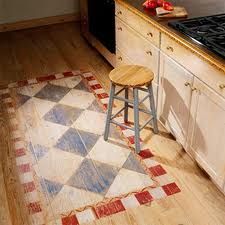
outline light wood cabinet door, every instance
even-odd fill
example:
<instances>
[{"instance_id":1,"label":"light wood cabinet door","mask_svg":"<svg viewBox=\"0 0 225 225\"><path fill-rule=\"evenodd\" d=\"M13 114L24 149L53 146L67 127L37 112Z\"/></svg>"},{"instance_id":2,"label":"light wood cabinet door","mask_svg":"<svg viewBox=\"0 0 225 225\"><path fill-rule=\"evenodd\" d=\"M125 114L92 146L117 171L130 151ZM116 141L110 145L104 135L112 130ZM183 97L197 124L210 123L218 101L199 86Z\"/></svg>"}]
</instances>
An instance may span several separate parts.
<instances>
[{"instance_id":1,"label":"light wood cabinet door","mask_svg":"<svg viewBox=\"0 0 225 225\"><path fill-rule=\"evenodd\" d=\"M134 65L135 64L140 65L148 67L153 71L155 76L154 81L156 83L158 83L158 79L159 57L159 49L158 49L140 35L133 29L127 25L122 21L118 18L116 18L116 42L117 48L121 50L125 55L127 55Z\"/></svg>"},{"instance_id":2,"label":"light wood cabinet door","mask_svg":"<svg viewBox=\"0 0 225 225\"><path fill-rule=\"evenodd\" d=\"M192 99L191 114L189 127L188 144L189 142L188 150L193 156L197 161L206 171L221 188L224 189L225 181L225 99L219 95L214 91L197 78L195 78L193 87L197 89L193 93Z\"/></svg>"},{"instance_id":3,"label":"light wood cabinet door","mask_svg":"<svg viewBox=\"0 0 225 225\"><path fill-rule=\"evenodd\" d=\"M162 53L161 52L160 59L160 87L159 91L160 101L158 112L158 116L160 120L171 133L176 137L177 141L185 147L187 139L190 109L191 93L192 93L191 89L193 81L193 75L186 70L169 57Z\"/></svg>"}]
</instances>

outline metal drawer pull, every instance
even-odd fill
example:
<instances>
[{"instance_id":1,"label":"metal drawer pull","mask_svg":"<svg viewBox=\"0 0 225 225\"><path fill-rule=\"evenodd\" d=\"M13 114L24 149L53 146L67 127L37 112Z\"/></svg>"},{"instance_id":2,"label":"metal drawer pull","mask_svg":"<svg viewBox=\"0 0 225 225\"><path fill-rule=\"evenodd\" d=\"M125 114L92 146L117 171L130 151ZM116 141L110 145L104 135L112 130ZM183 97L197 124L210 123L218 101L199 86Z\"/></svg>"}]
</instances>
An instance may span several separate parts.
<instances>
[{"instance_id":1,"label":"metal drawer pull","mask_svg":"<svg viewBox=\"0 0 225 225\"><path fill-rule=\"evenodd\" d=\"M173 47L169 46L168 45L167 50L168 50L172 52L174 51Z\"/></svg>"},{"instance_id":2,"label":"metal drawer pull","mask_svg":"<svg viewBox=\"0 0 225 225\"><path fill-rule=\"evenodd\" d=\"M193 91L197 91L197 88L196 87L192 87L191 90Z\"/></svg>"},{"instance_id":3,"label":"metal drawer pull","mask_svg":"<svg viewBox=\"0 0 225 225\"><path fill-rule=\"evenodd\" d=\"M152 52L150 51L146 51L147 54L152 56Z\"/></svg>"},{"instance_id":4,"label":"metal drawer pull","mask_svg":"<svg viewBox=\"0 0 225 225\"><path fill-rule=\"evenodd\" d=\"M187 87L192 85L188 82L187 81L184 85Z\"/></svg>"},{"instance_id":5,"label":"metal drawer pull","mask_svg":"<svg viewBox=\"0 0 225 225\"><path fill-rule=\"evenodd\" d=\"M117 29L121 31L122 31L122 27L118 27Z\"/></svg>"},{"instance_id":6,"label":"metal drawer pull","mask_svg":"<svg viewBox=\"0 0 225 225\"><path fill-rule=\"evenodd\" d=\"M219 84L219 88L223 90L224 88L225 90L225 84L221 84L220 86Z\"/></svg>"},{"instance_id":7,"label":"metal drawer pull","mask_svg":"<svg viewBox=\"0 0 225 225\"><path fill-rule=\"evenodd\" d=\"M122 11L118 11L117 13L118 15L122 15Z\"/></svg>"},{"instance_id":8,"label":"metal drawer pull","mask_svg":"<svg viewBox=\"0 0 225 225\"><path fill-rule=\"evenodd\" d=\"M147 33L147 36L153 37L153 36L152 32L148 32L150 33Z\"/></svg>"},{"instance_id":9,"label":"metal drawer pull","mask_svg":"<svg viewBox=\"0 0 225 225\"><path fill-rule=\"evenodd\" d=\"M121 60L122 61L123 60L121 56L117 58L119 59L117 60Z\"/></svg>"}]
</instances>

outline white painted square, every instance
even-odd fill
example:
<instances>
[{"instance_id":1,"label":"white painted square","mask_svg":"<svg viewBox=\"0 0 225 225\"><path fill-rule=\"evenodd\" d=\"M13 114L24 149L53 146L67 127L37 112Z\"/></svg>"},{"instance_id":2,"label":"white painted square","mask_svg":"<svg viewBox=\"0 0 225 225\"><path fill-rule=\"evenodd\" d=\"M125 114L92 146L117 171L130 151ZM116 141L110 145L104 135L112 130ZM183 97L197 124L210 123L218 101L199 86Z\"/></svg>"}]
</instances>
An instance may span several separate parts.
<instances>
[{"instance_id":1,"label":"white painted square","mask_svg":"<svg viewBox=\"0 0 225 225\"><path fill-rule=\"evenodd\" d=\"M100 88L101 89L96 89L95 88L94 93L99 94L105 93L104 89Z\"/></svg>"},{"instance_id":2,"label":"white painted square","mask_svg":"<svg viewBox=\"0 0 225 225\"><path fill-rule=\"evenodd\" d=\"M39 195L37 191L35 191L31 192L25 193L25 198L27 202L36 202L40 201Z\"/></svg>"},{"instance_id":3,"label":"white painted square","mask_svg":"<svg viewBox=\"0 0 225 225\"><path fill-rule=\"evenodd\" d=\"M27 154L19 157L16 157L16 165L19 165L17 166L24 164L26 164L30 162L30 158Z\"/></svg>"},{"instance_id":4,"label":"white painted square","mask_svg":"<svg viewBox=\"0 0 225 225\"><path fill-rule=\"evenodd\" d=\"M134 131L133 131L129 129L125 129L127 130L123 130L122 133L123 133L125 137L129 137L134 136Z\"/></svg>"},{"instance_id":5,"label":"white painted square","mask_svg":"<svg viewBox=\"0 0 225 225\"><path fill-rule=\"evenodd\" d=\"M161 199L167 196L163 189L161 188L163 187L157 187L159 188L154 188L149 190L150 193L154 200L155 199L156 200L157 199Z\"/></svg>"},{"instance_id":6,"label":"white painted square","mask_svg":"<svg viewBox=\"0 0 225 225\"><path fill-rule=\"evenodd\" d=\"M29 79L28 82L28 84L36 84L37 83L37 79Z\"/></svg>"},{"instance_id":7,"label":"white painted square","mask_svg":"<svg viewBox=\"0 0 225 225\"><path fill-rule=\"evenodd\" d=\"M96 134L101 135L104 133L106 117L106 114L98 112L91 111L89 110L85 110L74 123L72 126L74 128Z\"/></svg>"},{"instance_id":8,"label":"white painted square","mask_svg":"<svg viewBox=\"0 0 225 225\"><path fill-rule=\"evenodd\" d=\"M121 200L123 204L126 209L133 208L140 206L140 203L139 203L134 195L131 195L131 196L124 198Z\"/></svg>"},{"instance_id":9,"label":"white painted square","mask_svg":"<svg viewBox=\"0 0 225 225\"><path fill-rule=\"evenodd\" d=\"M94 76L93 75L93 74L89 72L87 73L83 73L82 76L86 78Z\"/></svg>"},{"instance_id":10,"label":"white painted square","mask_svg":"<svg viewBox=\"0 0 225 225\"><path fill-rule=\"evenodd\" d=\"M36 165L34 165L35 172L39 175L37 176L43 177L46 179L63 184L65 184L67 181L72 175L80 165L83 159L83 157L81 157L72 153L67 152L55 149L51 149L44 157L40 159Z\"/></svg>"},{"instance_id":11,"label":"white painted square","mask_svg":"<svg viewBox=\"0 0 225 225\"><path fill-rule=\"evenodd\" d=\"M55 74L55 78L58 79L64 78L64 75L61 73L57 73L59 74Z\"/></svg>"},{"instance_id":12,"label":"white painted square","mask_svg":"<svg viewBox=\"0 0 225 225\"><path fill-rule=\"evenodd\" d=\"M31 224L38 225L46 224L45 223L45 219L43 213L44 212L40 212L30 215L31 220Z\"/></svg>"},{"instance_id":13,"label":"white painted square","mask_svg":"<svg viewBox=\"0 0 225 225\"><path fill-rule=\"evenodd\" d=\"M167 174L166 174L159 176L155 177L156 181L158 181L159 185L161 186L174 182L174 179L170 176Z\"/></svg>"},{"instance_id":14,"label":"white painted square","mask_svg":"<svg viewBox=\"0 0 225 225\"><path fill-rule=\"evenodd\" d=\"M73 89L69 92L69 93L62 98L59 103L83 109L87 109L92 103L95 99L94 95L91 93L84 91Z\"/></svg>"},{"instance_id":15,"label":"white painted square","mask_svg":"<svg viewBox=\"0 0 225 225\"><path fill-rule=\"evenodd\" d=\"M123 167L122 166L127 159L130 153L130 150L122 147L113 143L108 142L104 141L103 137L101 137L97 142L90 152L89 151L88 157L89 157L94 160L104 163L119 167Z\"/></svg>"},{"instance_id":16,"label":"white painted square","mask_svg":"<svg viewBox=\"0 0 225 225\"><path fill-rule=\"evenodd\" d=\"M90 209L86 209L88 210L85 210L76 214L76 216L80 224L83 223L87 223L92 221L96 219L94 214L92 210Z\"/></svg>"},{"instance_id":17,"label":"white painted square","mask_svg":"<svg viewBox=\"0 0 225 225\"><path fill-rule=\"evenodd\" d=\"M88 83L91 87L92 86L100 83L96 80L90 80L92 81L88 81Z\"/></svg>"},{"instance_id":18,"label":"white painted square","mask_svg":"<svg viewBox=\"0 0 225 225\"><path fill-rule=\"evenodd\" d=\"M16 143L15 141L14 147L15 145L15 149L20 149L25 147L25 143L22 141L17 141Z\"/></svg>"},{"instance_id":19,"label":"white painted square","mask_svg":"<svg viewBox=\"0 0 225 225\"><path fill-rule=\"evenodd\" d=\"M145 165L149 168L152 167L160 165L158 164L160 163L155 160L150 159L148 158L149 159L144 159L144 160Z\"/></svg>"},{"instance_id":20,"label":"white painted square","mask_svg":"<svg viewBox=\"0 0 225 225\"><path fill-rule=\"evenodd\" d=\"M31 172L26 172L28 173L20 174L19 177L22 184L28 183L34 181L33 173Z\"/></svg>"},{"instance_id":21,"label":"white painted square","mask_svg":"<svg viewBox=\"0 0 225 225\"><path fill-rule=\"evenodd\" d=\"M109 102L109 98L108 97L106 98L100 99L101 103L104 104L108 104Z\"/></svg>"}]
</instances>

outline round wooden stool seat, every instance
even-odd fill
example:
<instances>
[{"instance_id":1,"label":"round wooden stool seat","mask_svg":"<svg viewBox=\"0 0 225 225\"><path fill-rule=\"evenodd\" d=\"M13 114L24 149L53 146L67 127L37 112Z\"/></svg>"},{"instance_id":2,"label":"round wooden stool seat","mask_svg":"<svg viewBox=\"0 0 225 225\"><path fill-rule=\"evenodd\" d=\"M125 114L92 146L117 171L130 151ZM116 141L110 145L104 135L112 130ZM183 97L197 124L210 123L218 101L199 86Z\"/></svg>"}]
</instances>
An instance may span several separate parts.
<instances>
[{"instance_id":1,"label":"round wooden stool seat","mask_svg":"<svg viewBox=\"0 0 225 225\"><path fill-rule=\"evenodd\" d=\"M154 73L149 69L145 67L136 65L126 65L116 68L110 72L109 77L111 81L112 82L117 85L121 86L130 87L138 87L150 84L154 78Z\"/></svg>"}]
</instances>

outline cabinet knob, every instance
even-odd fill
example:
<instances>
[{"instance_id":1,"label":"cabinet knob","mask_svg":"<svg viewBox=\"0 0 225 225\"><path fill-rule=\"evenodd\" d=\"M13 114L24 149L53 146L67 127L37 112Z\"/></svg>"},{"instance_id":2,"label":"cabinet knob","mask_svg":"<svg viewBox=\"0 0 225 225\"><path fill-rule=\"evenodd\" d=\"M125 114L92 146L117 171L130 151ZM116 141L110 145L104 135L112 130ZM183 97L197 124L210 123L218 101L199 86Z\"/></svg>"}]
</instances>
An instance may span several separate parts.
<instances>
[{"instance_id":1,"label":"cabinet knob","mask_svg":"<svg viewBox=\"0 0 225 225\"><path fill-rule=\"evenodd\" d=\"M225 84L220 84L219 87L221 90L225 89Z\"/></svg>"},{"instance_id":2,"label":"cabinet knob","mask_svg":"<svg viewBox=\"0 0 225 225\"><path fill-rule=\"evenodd\" d=\"M149 49L149 51L146 51L146 55L147 54L152 56L152 53Z\"/></svg>"},{"instance_id":3,"label":"cabinet knob","mask_svg":"<svg viewBox=\"0 0 225 225\"><path fill-rule=\"evenodd\" d=\"M167 50L173 52L174 51L173 47L169 46L168 45Z\"/></svg>"},{"instance_id":4,"label":"cabinet knob","mask_svg":"<svg viewBox=\"0 0 225 225\"><path fill-rule=\"evenodd\" d=\"M191 89L193 92L198 90L197 89L196 87L192 87Z\"/></svg>"},{"instance_id":5,"label":"cabinet knob","mask_svg":"<svg viewBox=\"0 0 225 225\"><path fill-rule=\"evenodd\" d=\"M192 85L188 82L187 81L184 85L187 87Z\"/></svg>"},{"instance_id":6,"label":"cabinet knob","mask_svg":"<svg viewBox=\"0 0 225 225\"><path fill-rule=\"evenodd\" d=\"M118 15L122 15L122 11L118 11L117 14Z\"/></svg>"},{"instance_id":7,"label":"cabinet knob","mask_svg":"<svg viewBox=\"0 0 225 225\"><path fill-rule=\"evenodd\" d=\"M152 32L150 32L146 34L148 35L146 36L152 37L153 37L153 36Z\"/></svg>"},{"instance_id":8,"label":"cabinet knob","mask_svg":"<svg viewBox=\"0 0 225 225\"><path fill-rule=\"evenodd\" d=\"M122 27L118 27L117 29L121 31L122 31Z\"/></svg>"},{"instance_id":9,"label":"cabinet knob","mask_svg":"<svg viewBox=\"0 0 225 225\"><path fill-rule=\"evenodd\" d=\"M117 58L119 59L117 60L121 60L122 61L123 60L121 56Z\"/></svg>"}]
</instances>

